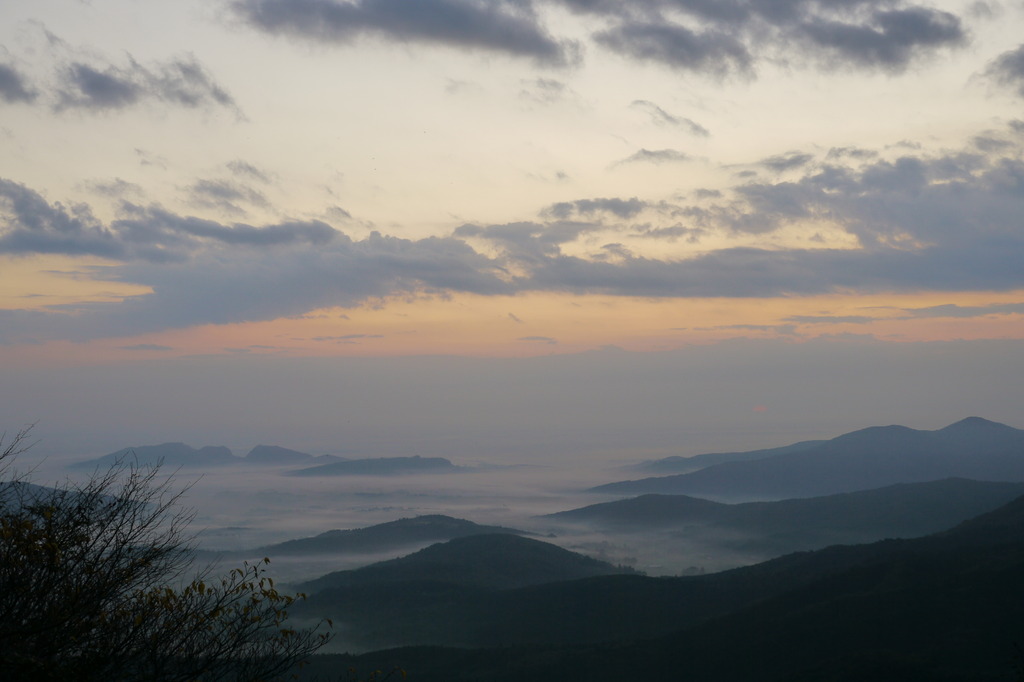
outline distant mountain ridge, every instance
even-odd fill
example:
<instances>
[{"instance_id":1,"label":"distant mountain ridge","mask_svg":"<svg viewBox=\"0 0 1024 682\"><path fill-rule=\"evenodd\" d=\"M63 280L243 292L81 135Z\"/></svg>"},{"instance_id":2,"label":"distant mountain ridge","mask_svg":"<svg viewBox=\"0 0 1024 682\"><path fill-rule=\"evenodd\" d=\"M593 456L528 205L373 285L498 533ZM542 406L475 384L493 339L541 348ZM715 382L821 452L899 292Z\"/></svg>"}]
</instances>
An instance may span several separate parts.
<instances>
[{"instance_id":1,"label":"distant mountain ridge","mask_svg":"<svg viewBox=\"0 0 1024 682\"><path fill-rule=\"evenodd\" d=\"M344 460L345 458L329 454L317 456L278 446L258 445L251 449L244 458L245 462L276 465L295 464L307 465L313 463L325 463Z\"/></svg>"},{"instance_id":2,"label":"distant mountain ridge","mask_svg":"<svg viewBox=\"0 0 1024 682\"><path fill-rule=\"evenodd\" d=\"M328 454L317 456L279 446L256 445L243 457L236 457L229 448L222 446L209 446L195 448L180 442L170 442L157 445L127 447L97 458L71 464L74 469L107 468L119 462L149 466L161 465L172 468L218 467L235 465L294 466L303 467L287 473L295 476L344 475L391 475L425 473L452 473L464 470L444 458L404 457L387 457L351 459Z\"/></svg>"},{"instance_id":3,"label":"distant mountain ridge","mask_svg":"<svg viewBox=\"0 0 1024 682\"><path fill-rule=\"evenodd\" d=\"M728 461L746 461L771 457L778 455L805 450L823 444L825 440L808 440L780 447L738 452L709 453L690 456L672 456L655 460L651 460L624 467L625 469L663 475L668 474L685 473Z\"/></svg>"},{"instance_id":4,"label":"distant mountain ridge","mask_svg":"<svg viewBox=\"0 0 1024 682\"><path fill-rule=\"evenodd\" d=\"M127 447L97 458L73 464L72 468L107 468L119 462L134 463L143 466L163 465L169 467L222 466L240 463L242 460L234 455L229 448L222 446L207 446L197 449L180 442L170 442L157 445Z\"/></svg>"},{"instance_id":5,"label":"distant mountain ridge","mask_svg":"<svg viewBox=\"0 0 1024 682\"><path fill-rule=\"evenodd\" d=\"M1024 494L1024 482L983 482L964 479L945 479L922 483L896 484L883 488L817 497L729 504L681 495L651 494L550 514L545 517L554 521L586 524L611 531L672 531L672 537L701 537L707 541L778 554L818 548L833 544L849 544L871 542L887 538L910 538L938 532L968 519L992 510Z\"/></svg>"},{"instance_id":6,"label":"distant mountain ridge","mask_svg":"<svg viewBox=\"0 0 1024 682\"><path fill-rule=\"evenodd\" d=\"M411 457L394 457L367 459L354 459L335 462L289 472L293 476L347 476L364 475L381 476L417 473L452 473L465 470L465 468L456 466L447 458L415 456Z\"/></svg>"},{"instance_id":7,"label":"distant mountain ridge","mask_svg":"<svg viewBox=\"0 0 1024 682\"><path fill-rule=\"evenodd\" d=\"M685 474L611 483L593 488L594 492L633 495L647 493L682 494L719 499L756 499L765 500L815 496L879 488L894 484L954 478L994 481L1024 481L1024 430L976 417L971 417L934 431L917 430L902 426L872 427L849 433L807 448L749 461L728 461Z\"/></svg>"}]
</instances>

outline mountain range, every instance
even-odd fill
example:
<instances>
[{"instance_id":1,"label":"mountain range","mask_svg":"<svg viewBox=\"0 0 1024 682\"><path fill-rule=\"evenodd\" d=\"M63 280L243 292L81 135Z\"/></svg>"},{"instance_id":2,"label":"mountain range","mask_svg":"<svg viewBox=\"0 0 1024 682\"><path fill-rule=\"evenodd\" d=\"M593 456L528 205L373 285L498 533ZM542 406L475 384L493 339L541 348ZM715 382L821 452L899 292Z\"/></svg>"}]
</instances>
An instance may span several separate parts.
<instances>
[{"instance_id":1,"label":"mountain range","mask_svg":"<svg viewBox=\"0 0 1024 682\"><path fill-rule=\"evenodd\" d=\"M666 542L686 538L698 538L709 546L746 550L776 555L830 545L863 543L888 538L909 538L934 533L1006 503L1024 493L1024 482L986 482L963 479L944 479L922 483L897 484L876 489L809 498L729 504L682 495L649 494L551 514L543 517L555 522L621 534L656 531L666 534Z\"/></svg>"},{"instance_id":2,"label":"mountain range","mask_svg":"<svg viewBox=\"0 0 1024 682\"><path fill-rule=\"evenodd\" d=\"M367 475L378 476L435 473L452 473L463 471L464 468L456 466L446 458L414 456L410 457L398 457L363 459L355 459L335 462L289 472L293 476L334 476Z\"/></svg>"},{"instance_id":3,"label":"mountain range","mask_svg":"<svg viewBox=\"0 0 1024 682\"><path fill-rule=\"evenodd\" d=\"M222 446L206 446L198 449L177 441L158 445L127 447L103 456L69 465L77 469L106 469L121 462L133 463L142 466L163 466L173 468L197 468L235 465L296 466L303 467L288 472L289 475L302 476L369 475L379 476L424 473L450 473L463 470L444 458L402 457L388 457L351 459L328 454L317 456L278 446L256 445L243 457L236 457L229 448Z\"/></svg>"},{"instance_id":4,"label":"mountain range","mask_svg":"<svg viewBox=\"0 0 1024 682\"><path fill-rule=\"evenodd\" d=\"M636 677L723 682L824 680L836 682L932 680L971 682L1022 679L1021 648L1024 632L1024 503L1024 497L945 531L913 540L892 540L792 554L753 566L702 576L683 578L648 578L636 575L606 575L516 588L478 591L471 599L449 599L433 613L443 615L443 625L424 635L421 604L414 601L401 621L399 605L387 604L382 590L376 607L395 612L394 638L408 642L416 638L475 648L409 647L360 655L316 657L306 674L314 675L330 669L387 670L398 665L420 682L499 682L576 679L609 682ZM357 633L367 627L358 617L350 622ZM329 591L310 596L310 607Z\"/></svg>"},{"instance_id":5,"label":"mountain range","mask_svg":"<svg viewBox=\"0 0 1024 682\"><path fill-rule=\"evenodd\" d=\"M823 444L825 440L808 440L780 447L738 452L706 453L687 457L681 456L672 456L659 459L646 461L624 467L624 469L659 475L686 473L724 462L735 461L747 461L772 457L783 454L805 450Z\"/></svg>"},{"instance_id":6,"label":"mountain range","mask_svg":"<svg viewBox=\"0 0 1024 682\"><path fill-rule=\"evenodd\" d=\"M873 427L849 433L821 443L747 461L725 461L689 473L612 483L592 488L593 492L626 495L650 493L681 494L728 500L767 500L817 496L877 488L898 483L922 482L954 477L988 481L1024 481L1024 431L977 417L971 417L934 431L917 430L902 426Z\"/></svg>"}]
</instances>

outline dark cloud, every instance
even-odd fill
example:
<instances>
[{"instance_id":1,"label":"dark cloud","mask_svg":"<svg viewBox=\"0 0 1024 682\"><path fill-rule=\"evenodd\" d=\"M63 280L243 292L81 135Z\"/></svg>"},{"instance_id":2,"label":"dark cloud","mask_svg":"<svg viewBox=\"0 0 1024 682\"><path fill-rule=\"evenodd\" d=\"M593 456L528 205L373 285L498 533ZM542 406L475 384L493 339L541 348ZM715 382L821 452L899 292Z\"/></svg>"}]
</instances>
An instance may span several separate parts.
<instances>
[{"instance_id":1,"label":"dark cloud","mask_svg":"<svg viewBox=\"0 0 1024 682\"><path fill-rule=\"evenodd\" d=\"M177 216L157 206L142 207L126 202L122 203L121 216L109 225L102 224L85 204L66 206L58 202L52 204L35 191L12 181L0 179L0 253L51 253L69 255L90 255L123 260L137 259L155 262L183 260L207 246L210 242L235 245L266 246L299 243L322 245L332 241L338 234L327 224L319 222L289 222L259 228L243 224L228 226L197 218Z\"/></svg>"},{"instance_id":2,"label":"dark cloud","mask_svg":"<svg viewBox=\"0 0 1024 682\"><path fill-rule=\"evenodd\" d=\"M72 255L89 255L121 259L126 253L125 248L116 235L97 220L86 205L66 206L58 202L52 205L36 192L20 184L0 178L0 253L52 253Z\"/></svg>"},{"instance_id":3,"label":"dark cloud","mask_svg":"<svg viewBox=\"0 0 1024 682\"><path fill-rule=\"evenodd\" d=\"M831 160L845 159L847 158L859 160L864 160L873 159L878 157L878 151L870 150L852 147L833 147L826 153L826 159Z\"/></svg>"},{"instance_id":4,"label":"dark cloud","mask_svg":"<svg viewBox=\"0 0 1024 682\"><path fill-rule=\"evenodd\" d=\"M237 105L225 89L219 85L197 60L191 55L146 67L129 56L127 65L117 66L112 64L96 65L74 60L61 70L59 86L54 93L55 100L54 107L58 110L78 109L83 110L116 110L125 108L146 100L155 100L188 108L219 106L238 111Z\"/></svg>"},{"instance_id":5,"label":"dark cloud","mask_svg":"<svg viewBox=\"0 0 1024 682\"><path fill-rule=\"evenodd\" d=\"M538 343L543 343L553 345L557 344L557 340L551 337L541 336L527 336L523 337L520 337L515 340L520 341Z\"/></svg>"},{"instance_id":6,"label":"dark cloud","mask_svg":"<svg viewBox=\"0 0 1024 682\"><path fill-rule=\"evenodd\" d=\"M699 72L719 77L735 74L751 74L753 59L743 44L734 37L726 33L712 30L698 32L682 26L669 23L624 22L620 25L595 35L595 41L614 52L642 61L654 61L679 69Z\"/></svg>"},{"instance_id":7,"label":"dark cloud","mask_svg":"<svg viewBox=\"0 0 1024 682\"><path fill-rule=\"evenodd\" d=\"M757 164L778 173L779 173L804 166L811 162L814 158L811 154L792 152L787 154L774 156L763 159Z\"/></svg>"},{"instance_id":8,"label":"dark cloud","mask_svg":"<svg viewBox=\"0 0 1024 682\"><path fill-rule=\"evenodd\" d=\"M313 337L311 340L320 342L329 341L337 343L352 343L358 340L365 339L373 339L384 338L384 335L380 334L346 334L348 335L326 336Z\"/></svg>"},{"instance_id":9,"label":"dark cloud","mask_svg":"<svg viewBox=\"0 0 1024 682\"><path fill-rule=\"evenodd\" d=\"M641 149L623 160L618 161L616 165L638 162L663 163L673 163L689 161L690 157L682 151L671 149L651 150L645 149Z\"/></svg>"},{"instance_id":10,"label":"dark cloud","mask_svg":"<svg viewBox=\"0 0 1024 682\"><path fill-rule=\"evenodd\" d=\"M679 225L664 227L654 227L646 226L632 233L633 235L642 238L656 239L673 242L683 239L689 243L698 243L702 237L707 236L707 230L701 228L687 227Z\"/></svg>"},{"instance_id":11,"label":"dark cloud","mask_svg":"<svg viewBox=\"0 0 1024 682\"><path fill-rule=\"evenodd\" d=\"M875 11L867 23L855 23L821 18L804 23L799 30L813 45L823 49L824 55L835 60L840 64L902 72L916 55L923 51L943 47L959 46L966 42L967 36L959 18L950 13L923 7Z\"/></svg>"},{"instance_id":12,"label":"dark cloud","mask_svg":"<svg viewBox=\"0 0 1024 682\"><path fill-rule=\"evenodd\" d=\"M148 258L149 249L156 249L161 255L176 251L179 258L184 258L213 242L225 245L263 247L302 244L321 247L344 237L328 225L320 221L288 222L259 227L238 223L228 226L210 220L180 216L155 205L146 207L124 204L121 217L114 221L111 226L123 241L139 249L138 257ZM167 260L166 255L155 260Z\"/></svg>"},{"instance_id":13,"label":"dark cloud","mask_svg":"<svg viewBox=\"0 0 1024 682\"><path fill-rule=\"evenodd\" d=\"M632 107L640 109L646 112L657 125L665 125L682 128L694 135L702 137L707 137L711 134L705 127L688 118L676 116L669 113L654 103L646 100L636 100L631 103Z\"/></svg>"},{"instance_id":14,"label":"dark cloud","mask_svg":"<svg viewBox=\"0 0 1024 682\"><path fill-rule=\"evenodd\" d=\"M475 238L484 239L501 246L509 254L513 254L516 262L540 262L547 258L557 256L560 252L560 245L575 241L581 236L601 228L601 224L567 221L561 221L548 224L532 222L522 222L484 226L467 224L455 229L454 236L458 238Z\"/></svg>"},{"instance_id":15,"label":"dark cloud","mask_svg":"<svg viewBox=\"0 0 1024 682\"><path fill-rule=\"evenodd\" d=\"M1000 85L1010 89L1018 96L1024 98L1024 43L1015 49L1005 52L998 57L987 67L985 74Z\"/></svg>"},{"instance_id":16,"label":"dark cloud","mask_svg":"<svg viewBox=\"0 0 1024 682\"><path fill-rule=\"evenodd\" d=\"M548 207L542 211L541 215L563 220L570 218L575 215L591 216L596 213L606 212L622 219L634 217L647 207L647 203L635 197L627 199L617 198L606 198L584 199L568 202L559 202Z\"/></svg>"},{"instance_id":17,"label":"dark cloud","mask_svg":"<svg viewBox=\"0 0 1024 682\"><path fill-rule=\"evenodd\" d=\"M542 23L539 10L558 5L605 22L590 37L597 45L627 58L717 78L733 76L753 77L757 61L807 62L872 70L901 71L920 55L964 44L968 37L959 16L901 0L638 0L629 3L606 0L345 0L232 0L233 11L249 26L271 34L333 44L348 44L366 36L402 43L440 44L456 48L497 52L558 65L578 61L582 53L577 43L552 35ZM669 125L676 116L651 109L651 115ZM701 136L704 126L694 123L690 131Z\"/></svg>"},{"instance_id":18,"label":"dark cloud","mask_svg":"<svg viewBox=\"0 0 1024 682\"><path fill-rule=\"evenodd\" d=\"M878 161L856 170L833 166L809 174L796 182L748 184L738 188L741 204L730 207L733 217L724 218L735 230L762 231L807 219L814 219L837 225L858 238L864 247L942 245L957 244L972 250L994 238L1014 240L1020 237L1020 215L1024 215L1024 162L1018 157L1019 149L987 158L974 154L954 153L932 157L904 156L892 161Z\"/></svg>"},{"instance_id":19,"label":"dark cloud","mask_svg":"<svg viewBox=\"0 0 1024 682\"><path fill-rule=\"evenodd\" d=\"M0 100L9 103L30 103L36 99L38 93L29 85L25 76L9 64L0 63Z\"/></svg>"},{"instance_id":20,"label":"dark cloud","mask_svg":"<svg viewBox=\"0 0 1024 682\"><path fill-rule=\"evenodd\" d=\"M63 76L62 89L59 94L57 108L119 109L129 106L137 102L145 91L141 82L137 82L131 71L110 66L102 71L84 63L75 63L68 66Z\"/></svg>"},{"instance_id":21,"label":"dark cloud","mask_svg":"<svg viewBox=\"0 0 1024 682\"><path fill-rule=\"evenodd\" d=\"M798 315L786 317L784 321L802 324L837 324L841 323L852 324L865 324L873 322L877 319L869 316L855 316L849 315L845 316L821 315Z\"/></svg>"},{"instance_id":22,"label":"dark cloud","mask_svg":"<svg viewBox=\"0 0 1024 682\"><path fill-rule=\"evenodd\" d=\"M974 137L971 141L976 148L983 152L995 152L1012 146L1014 144L1010 141L993 135L982 134Z\"/></svg>"},{"instance_id":23,"label":"dark cloud","mask_svg":"<svg viewBox=\"0 0 1024 682\"><path fill-rule=\"evenodd\" d=\"M946 304L921 308L913 308L903 309L913 318L972 318L990 315L1024 314L1024 303L1009 303L1005 304L995 304L984 306L961 306L954 304Z\"/></svg>"},{"instance_id":24,"label":"dark cloud","mask_svg":"<svg viewBox=\"0 0 1024 682\"><path fill-rule=\"evenodd\" d=\"M403 0L357 0L350 2L335 0L236 0L232 3L233 11L251 26L271 34L280 34L327 43L348 43L362 36L373 36L397 41L439 44L457 48L483 49L520 57L528 57L547 64L566 64L575 60L576 46L570 42L555 40L542 25L528 2L517 0L418 0L414 3Z\"/></svg>"},{"instance_id":25,"label":"dark cloud","mask_svg":"<svg viewBox=\"0 0 1024 682\"><path fill-rule=\"evenodd\" d=\"M748 331L769 332L784 335L794 335L796 330L794 325L767 325L745 324L736 324L734 325L723 325L710 328L712 330L735 330Z\"/></svg>"},{"instance_id":26,"label":"dark cloud","mask_svg":"<svg viewBox=\"0 0 1024 682\"><path fill-rule=\"evenodd\" d=\"M595 42L624 56L717 77L733 74L752 75L757 61L771 59L793 64L803 58L833 68L838 66L872 70L901 71L913 60L938 49L962 46L968 38L961 19L954 14L895 0L716 0L639 0L628 3L605 0L552 0L577 12L604 18L610 26L594 34Z\"/></svg>"},{"instance_id":27,"label":"dark cloud","mask_svg":"<svg viewBox=\"0 0 1024 682\"><path fill-rule=\"evenodd\" d=\"M0 311L1 342L39 337L81 339L127 335L169 328L267 319L302 314L319 307L354 305L371 298L424 291L469 291L482 294L513 293L499 265L458 239L433 237L416 241L373 234L358 242L320 222L290 222L257 227L241 224L229 225L175 214L158 207L122 206L122 216L105 226L84 207L49 203L37 193L16 183L0 179L0 253L57 253L71 255L97 255L121 261L93 274L149 287L152 293L113 303L98 302L55 307L42 311Z\"/></svg>"}]
</instances>

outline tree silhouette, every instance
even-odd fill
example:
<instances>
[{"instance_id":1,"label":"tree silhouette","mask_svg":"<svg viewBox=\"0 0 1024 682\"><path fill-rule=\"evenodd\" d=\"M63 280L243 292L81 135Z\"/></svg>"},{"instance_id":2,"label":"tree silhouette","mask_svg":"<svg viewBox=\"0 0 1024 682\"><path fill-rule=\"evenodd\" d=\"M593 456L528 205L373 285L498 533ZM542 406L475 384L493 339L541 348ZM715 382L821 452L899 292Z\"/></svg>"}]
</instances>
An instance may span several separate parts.
<instances>
[{"instance_id":1,"label":"tree silhouette","mask_svg":"<svg viewBox=\"0 0 1024 682\"><path fill-rule=\"evenodd\" d=\"M0 678L42 680L270 680L287 673L326 642L330 636L319 629L297 630L287 626L287 609L298 597L279 593L265 571L266 560L236 568L219 577L209 568L193 572L194 554L188 529L193 516L178 505L186 489L176 488L171 477L161 475L158 467L141 467L127 459L79 485L70 482L57 487L35 486L13 470L12 464L28 443L29 426L0 448Z\"/></svg>"}]
</instances>

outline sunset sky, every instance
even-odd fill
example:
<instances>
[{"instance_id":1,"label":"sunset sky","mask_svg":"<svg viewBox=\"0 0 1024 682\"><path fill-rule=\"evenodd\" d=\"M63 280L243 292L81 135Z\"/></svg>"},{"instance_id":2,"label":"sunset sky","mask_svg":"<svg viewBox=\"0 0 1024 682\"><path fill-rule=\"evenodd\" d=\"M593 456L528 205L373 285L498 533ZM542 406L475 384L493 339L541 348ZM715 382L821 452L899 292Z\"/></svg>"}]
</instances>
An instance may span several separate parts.
<instances>
[{"instance_id":1,"label":"sunset sky","mask_svg":"<svg viewBox=\"0 0 1024 682\"><path fill-rule=\"evenodd\" d=\"M9 429L31 421L51 450L100 452L162 440L242 446L270 440L289 447L370 453L543 454L546 449L681 452L786 443L885 421L932 429L973 413L1023 426L1024 299L1024 2L1013 1L766 0L5 0L0 5L0 378L6 386L0 411ZM360 377L359 383L310 388L331 374ZM613 386L614 399L594 405L596 384Z\"/></svg>"}]
</instances>

